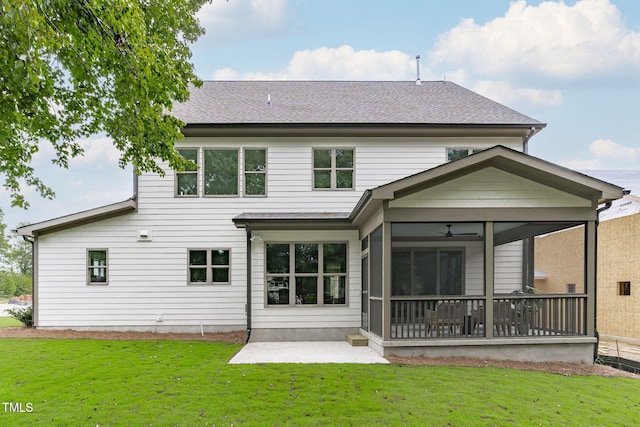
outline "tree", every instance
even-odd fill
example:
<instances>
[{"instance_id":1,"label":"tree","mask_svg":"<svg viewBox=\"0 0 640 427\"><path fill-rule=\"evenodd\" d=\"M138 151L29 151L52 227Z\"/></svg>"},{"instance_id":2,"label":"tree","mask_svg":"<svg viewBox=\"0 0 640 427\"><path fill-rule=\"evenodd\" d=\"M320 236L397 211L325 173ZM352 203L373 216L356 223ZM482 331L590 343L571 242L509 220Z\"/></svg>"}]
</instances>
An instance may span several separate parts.
<instances>
[{"instance_id":1,"label":"tree","mask_svg":"<svg viewBox=\"0 0 640 427\"><path fill-rule=\"evenodd\" d=\"M0 5L0 88L0 170L14 206L29 207L20 190L22 182L35 187L42 197L52 198L55 194L36 174L30 162L43 141L49 141L55 149L54 163L66 169L70 158L82 155L82 147L77 143L78 139L105 132L121 153L120 165L133 164L138 173L151 171L163 174L157 162L159 158L180 171L188 164L173 148L174 142L181 137L180 129L184 124L169 114L173 103L187 101L190 85L201 85L190 62L191 53L189 45L205 32L194 15L207 0L55 0L26 2L22 0L3 0Z\"/></svg>"}]
</instances>

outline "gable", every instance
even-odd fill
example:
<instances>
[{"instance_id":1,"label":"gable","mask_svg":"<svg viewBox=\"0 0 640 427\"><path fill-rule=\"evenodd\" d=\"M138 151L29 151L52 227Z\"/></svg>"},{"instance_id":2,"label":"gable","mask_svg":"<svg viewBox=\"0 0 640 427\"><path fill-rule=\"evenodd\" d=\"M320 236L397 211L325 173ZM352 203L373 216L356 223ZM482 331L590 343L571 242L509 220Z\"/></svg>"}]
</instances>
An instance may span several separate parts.
<instances>
[{"instance_id":1,"label":"gable","mask_svg":"<svg viewBox=\"0 0 640 427\"><path fill-rule=\"evenodd\" d=\"M487 167L436 185L397 198L389 201L389 207L396 208L538 208L569 207L592 207L592 201L577 196L494 167Z\"/></svg>"}]
</instances>

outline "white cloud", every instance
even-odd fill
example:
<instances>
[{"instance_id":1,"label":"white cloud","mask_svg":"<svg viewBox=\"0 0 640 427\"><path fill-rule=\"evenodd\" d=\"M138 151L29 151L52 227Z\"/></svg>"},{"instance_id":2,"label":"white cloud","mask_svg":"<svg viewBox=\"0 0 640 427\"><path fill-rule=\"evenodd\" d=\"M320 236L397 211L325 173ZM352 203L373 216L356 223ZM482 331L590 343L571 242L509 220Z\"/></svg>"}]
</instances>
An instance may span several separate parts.
<instances>
[{"instance_id":1,"label":"white cloud","mask_svg":"<svg viewBox=\"0 0 640 427\"><path fill-rule=\"evenodd\" d=\"M100 137L84 139L77 141L84 150L84 154L70 161L70 167L90 164L96 168L100 168L117 164L120 157L120 151L114 146L110 137L103 136Z\"/></svg>"},{"instance_id":2,"label":"white cloud","mask_svg":"<svg viewBox=\"0 0 640 427\"><path fill-rule=\"evenodd\" d=\"M560 162L563 166L578 170L616 169L624 169L630 167L635 167L636 159L640 157L640 147L627 147L617 143L610 139L599 139L592 142L589 146L589 152L596 158L586 159L577 158Z\"/></svg>"},{"instance_id":3,"label":"white cloud","mask_svg":"<svg viewBox=\"0 0 640 427\"><path fill-rule=\"evenodd\" d=\"M283 70L275 73L239 73L229 68L216 70L212 76L214 80L326 80L413 80L416 76L416 66L415 59L404 53L397 50L382 52L371 50L355 50L350 46L345 45L335 48L323 47L312 50L297 51ZM421 71L421 78L425 80L429 70Z\"/></svg>"},{"instance_id":4,"label":"white cloud","mask_svg":"<svg viewBox=\"0 0 640 427\"><path fill-rule=\"evenodd\" d=\"M512 81L519 76L530 79L534 76L563 80L592 78L604 75L618 75L635 76L640 68L640 33L626 28L620 12L609 0L580 0L570 7L563 2L543 2L536 6L530 6L523 0L512 2L505 15L480 25L472 19L462 20L457 26L441 35L431 53L432 66L460 67L472 70L478 74Z\"/></svg>"},{"instance_id":5,"label":"white cloud","mask_svg":"<svg viewBox=\"0 0 640 427\"><path fill-rule=\"evenodd\" d=\"M528 105L545 106L557 106L563 104L563 98L561 90L549 90L529 88L514 88L509 83L502 81L498 81L480 80L473 86L473 90L497 102L510 106L524 106Z\"/></svg>"},{"instance_id":6,"label":"white cloud","mask_svg":"<svg viewBox=\"0 0 640 427\"><path fill-rule=\"evenodd\" d=\"M618 160L632 161L636 159L636 157L640 157L640 148L632 147L626 147L616 143L609 139L599 139L590 144L589 151L597 157Z\"/></svg>"},{"instance_id":7,"label":"white cloud","mask_svg":"<svg viewBox=\"0 0 640 427\"><path fill-rule=\"evenodd\" d=\"M238 43L247 39L260 37L271 36L287 32L291 27L294 17L287 0L233 0L229 1L215 0L204 5L196 16L206 30L206 34L200 38L199 43L210 45L226 45Z\"/></svg>"}]
</instances>

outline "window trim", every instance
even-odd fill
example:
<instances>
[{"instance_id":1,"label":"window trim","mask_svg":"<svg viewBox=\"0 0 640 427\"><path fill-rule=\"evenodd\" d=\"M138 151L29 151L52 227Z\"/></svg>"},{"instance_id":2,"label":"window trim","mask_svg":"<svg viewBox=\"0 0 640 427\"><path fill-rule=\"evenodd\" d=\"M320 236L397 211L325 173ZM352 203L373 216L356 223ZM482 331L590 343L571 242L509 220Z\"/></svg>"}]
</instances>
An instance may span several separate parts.
<instances>
[{"instance_id":1,"label":"window trim","mask_svg":"<svg viewBox=\"0 0 640 427\"><path fill-rule=\"evenodd\" d=\"M232 254L231 248L218 247L214 248L209 247L207 248L187 248L187 257L186 262L187 266L186 271L186 282L188 286L224 286L231 285L231 276ZM229 260L226 266L221 264L217 265L213 264L211 255L213 251L227 251ZM190 260L190 251L204 251L206 254L206 260L204 265L191 265ZM200 268L204 268L206 272L206 282L191 282L191 267ZM221 268L225 267L228 271L228 280L225 282L213 282L213 268Z\"/></svg>"},{"instance_id":2,"label":"window trim","mask_svg":"<svg viewBox=\"0 0 640 427\"><path fill-rule=\"evenodd\" d=\"M263 198L268 196L268 168L269 170L268 161L268 149L265 147L242 147L242 171L241 169L242 176L242 196L250 198ZM246 171L246 151L250 151L252 150L256 151L260 150L265 152L265 167L264 171ZM248 194L246 186L247 184L247 174L264 174L264 194Z\"/></svg>"},{"instance_id":3,"label":"window trim","mask_svg":"<svg viewBox=\"0 0 640 427\"><path fill-rule=\"evenodd\" d=\"M86 251L85 267L86 277L86 285L91 286L105 286L109 284L109 253L108 249L104 248L87 248ZM90 257L90 252L97 252L101 251L105 253L105 266L93 266L89 265ZM105 282L91 282L91 269L95 269L98 268L105 268Z\"/></svg>"},{"instance_id":4,"label":"window trim","mask_svg":"<svg viewBox=\"0 0 640 427\"><path fill-rule=\"evenodd\" d=\"M299 307L322 308L342 308L349 307L350 303L349 298L349 287L350 265L349 241L282 241L277 240L264 242L264 307L270 309L277 309ZM318 269L317 273L296 273L295 268L295 244L314 244L318 245ZM267 245L271 244L289 245L289 269L288 273L276 273L270 274L267 270ZM330 245L332 244L344 244L346 256L345 265L345 272L341 273L324 273L324 245ZM345 302L342 304L324 304L324 277L340 276L345 278ZM286 277L289 279L289 304L268 304L268 280L269 276ZM297 277L316 277L317 304L296 304L296 294L295 289Z\"/></svg>"},{"instance_id":5,"label":"window trim","mask_svg":"<svg viewBox=\"0 0 640 427\"><path fill-rule=\"evenodd\" d=\"M356 187L356 176L355 172L356 168L356 151L355 147L311 147L311 171L312 191L354 191ZM352 151L353 165L351 168L337 168L336 153L337 150L348 150ZM315 168L315 151L321 151L331 151L331 168ZM316 170L324 171L329 170L330 172L330 188L316 188L315 175ZM349 188L337 188L337 171L351 171L352 175L351 180L353 185Z\"/></svg>"},{"instance_id":6,"label":"window trim","mask_svg":"<svg viewBox=\"0 0 640 427\"><path fill-rule=\"evenodd\" d=\"M174 197L179 198L200 198L201 180L201 152L200 147L177 147L176 149L177 151L184 150L196 150L196 171L190 171L174 172ZM196 194L182 195L178 194L178 176L182 174L194 174L195 172L196 178Z\"/></svg>"},{"instance_id":7,"label":"window trim","mask_svg":"<svg viewBox=\"0 0 640 427\"><path fill-rule=\"evenodd\" d=\"M629 281L619 281L617 282L618 286L618 296L631 296L631 282Z\"/></svg>"},{"instance_id":8,"label":"window trim","mask_svg":"<svg viewBox=\"0 0 640 427\"><path fill-rule=\"evenodd\" d=\"M202 150L202 189L201 193L203 198L237 198L241 197L241 186L240 175L242 171L241 166L241 157L240 152L242 151L241 147L203 147ZM206 151L235 151L237 155L236 174L236 190L235 194L207 194L206 191L204 182L206 177Z\"/></svg>"}]
</instances>

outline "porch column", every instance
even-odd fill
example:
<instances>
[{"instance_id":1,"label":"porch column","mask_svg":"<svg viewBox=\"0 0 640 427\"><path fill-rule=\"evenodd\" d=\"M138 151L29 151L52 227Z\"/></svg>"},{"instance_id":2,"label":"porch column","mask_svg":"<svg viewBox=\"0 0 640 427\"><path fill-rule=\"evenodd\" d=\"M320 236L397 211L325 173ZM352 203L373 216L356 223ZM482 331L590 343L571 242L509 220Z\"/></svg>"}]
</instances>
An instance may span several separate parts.
<instances>
[{"instance_id":1,"label":"porch column","mask_svg":"<svg viewBox=\"0 0 640 427\"><path fill-rule=\"evenodd\" d=\"M590 337L595 336L596 292L597 292L596 285L596 252L597 254L596 222L592 220L587 222L586 226L585 265L585 284L587 296L586 319L586 335Z\"/></svg>"},{"instance_id":2,"label":"porch column","mask_svg":"<svg viewBox=\"0 0 640 427\"><path fill-rule=\"evenodd\" d=\"M382 260L383 264L382 268L383 284L382 294L383 298L383 305L382 322L383 328L383 339L386 341L391 339L391 280L392 282L391 265L392 254L391 245L391 222L384 222L383 225L382 248L383 252L383 256Z\"/></svg>"},{"instance_id":3,"label":"porch column","mask_svg":"<svg viewBox=\"0 0 640 427\"><path fill-rule=\"evenodd\" d=\"M484 329L486 338L493 338L493 309L494 287L494 223L488 220L485 224L485 244L484 248L485 260L484 272L485 286L485 310Z\"/></svg>"}]
</instances>

